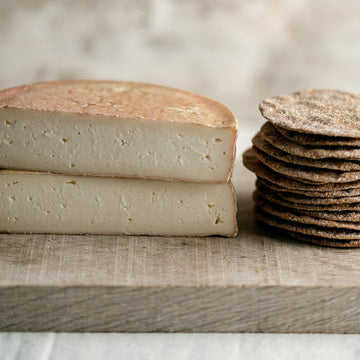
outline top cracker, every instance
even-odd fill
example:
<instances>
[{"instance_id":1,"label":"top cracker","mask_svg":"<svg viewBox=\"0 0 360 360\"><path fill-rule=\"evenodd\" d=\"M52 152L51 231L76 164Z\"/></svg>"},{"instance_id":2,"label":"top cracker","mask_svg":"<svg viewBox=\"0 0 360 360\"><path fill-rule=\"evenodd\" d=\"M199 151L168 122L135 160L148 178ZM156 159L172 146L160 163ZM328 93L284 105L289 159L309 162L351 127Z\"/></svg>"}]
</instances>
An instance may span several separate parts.
<instances>
[{"instance_id":1,"label":"top cracker","mask_svg":"<svg viewBox=\"0 0 360 360\"><path fill-rule=\"evenodd\" d=\"M360 96L352 93L334 90L316 89L310 89L297 92L287 96L278 96L262 101L259 107L262 115L273 124L286 129L296 131L302 133L319 134L328 136L360 138Z\"/></svg>"}]
</instances>

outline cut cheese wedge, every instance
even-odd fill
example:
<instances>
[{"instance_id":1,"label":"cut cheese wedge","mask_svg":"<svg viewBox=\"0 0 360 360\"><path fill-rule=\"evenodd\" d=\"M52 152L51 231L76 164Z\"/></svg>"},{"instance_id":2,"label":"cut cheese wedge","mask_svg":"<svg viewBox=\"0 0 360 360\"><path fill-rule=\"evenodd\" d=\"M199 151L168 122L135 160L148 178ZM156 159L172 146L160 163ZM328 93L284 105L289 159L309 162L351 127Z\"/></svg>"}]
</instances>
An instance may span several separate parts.
<instances>
[{"instance_id":1,"label":"cut cheese wedge","mask_svg":"<svg viewBox=\"0 0 360 360\"><path fill-rule=\"evenodd\" d=\"M12 88L0 92L0 167L7 169L31 170L72 174L112 176L192 181L199 182L224 182L229 181L234 162L237 131L237 121L229 109L214 100L195 94L179 90L153 85L128 82L96 81L65 81L40 83Z\"/></svg>"},{"instance_id":2,"label":"cut cheese wedge","mask_svg":"<svg viewBox=\"0 0 360 360\"><path fill-rule=\"evenodd\" d=\"M214 235L233 236L237 233L236 216L236 204L232 183L220 184L175 182L151 180L80 176L1 170L0 175L0 231L20 233L111 234L189 236L199 236Z\"/></svg>"}]
</instances>

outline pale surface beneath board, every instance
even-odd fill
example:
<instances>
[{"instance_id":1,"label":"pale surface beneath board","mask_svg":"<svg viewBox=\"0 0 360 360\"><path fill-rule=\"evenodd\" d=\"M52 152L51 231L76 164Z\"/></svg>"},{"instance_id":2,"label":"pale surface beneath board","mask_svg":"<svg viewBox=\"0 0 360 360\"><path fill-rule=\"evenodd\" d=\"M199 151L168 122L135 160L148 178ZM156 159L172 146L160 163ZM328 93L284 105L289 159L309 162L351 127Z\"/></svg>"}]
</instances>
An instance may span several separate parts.
<instances>
[{"instance_id":1,"label":"pale surface beneath board","mask_svg":"<svg viewBox=\"0 0 360 360\"><path fill-rule=\"evenodd\" d=\"M360 332L360 315L358 301L360 294L360 251L356 249L337 249L320 247L265 233L256 223L252 214L253 202L251 197L254 186L254 177L238 163L233 177L238 196L238 216L239 234L237 238L209 237L204 238L35 235L0 234L0 328L4 331L195 331L228 332Z\"/></svg>"},{"instance_id":2,"label":"pale surface beneath board","mask_svg":"<svg viewBox=\"0 0 360 360\"><path fill-rule=\"evenodd\" d=\"M175 333L171 334L157 333L65 333L0 333L0 358L7 360L62 360L66 359L87 360L97 360L101 359L112 360L124 359L129 360L142 360L146 359L155 360L217 360L221 359L232 360L244 359L249 360L287 360L291 359L302 360L308 359L315 360L358 360L360 351L360 335L316 334L227 334L212 333L192 334Z\"/></svg>"}]
</instances>

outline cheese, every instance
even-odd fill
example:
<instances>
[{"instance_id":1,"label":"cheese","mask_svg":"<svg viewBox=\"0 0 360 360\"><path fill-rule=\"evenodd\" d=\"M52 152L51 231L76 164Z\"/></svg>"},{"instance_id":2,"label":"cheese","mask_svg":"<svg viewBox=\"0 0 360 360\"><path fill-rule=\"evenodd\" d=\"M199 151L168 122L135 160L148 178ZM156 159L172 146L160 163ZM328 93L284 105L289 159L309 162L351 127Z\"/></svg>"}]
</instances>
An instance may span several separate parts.
<instances>
[{"instance_id":1,"label":"cheese","mask_svg":"<svg viewBox=\"0 0 360 360\"><path fill-rule=\"evenodd\" d=\"M151 180L80 176L1 170L0 175L0 232L37 233L58 233L71 234L75 233L149 235L195 236L216 235L233 236L237 233L236 216L236 203L231 183L221 184L174 182Z\"/></svg>"},{"instance_id":2,"label":"cheese","mask_svg":"<svg viewBox=\"0 0 360 360\"><path fill-rule=\"evenodd\" d=\"M237 122L231 111L218 102L193 93L152 85L126 82L84 81L67 81L34 84L10 89L0 92L0 167L9 169L33 170L74 174L83 174L191 181L200 182L227 182L230 178L235 156L235 145L237 133Z\"/></svg>"}]
</instances>

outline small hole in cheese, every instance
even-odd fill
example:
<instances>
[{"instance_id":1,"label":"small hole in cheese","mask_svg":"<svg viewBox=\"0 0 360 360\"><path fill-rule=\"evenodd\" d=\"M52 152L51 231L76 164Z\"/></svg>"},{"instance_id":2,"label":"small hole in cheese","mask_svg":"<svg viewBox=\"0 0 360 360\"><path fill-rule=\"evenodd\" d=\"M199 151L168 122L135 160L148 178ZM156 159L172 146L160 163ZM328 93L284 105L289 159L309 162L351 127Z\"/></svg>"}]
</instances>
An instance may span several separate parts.
<instances>
[{"instance_id":1,"label":"small hole in cheese","mask_svg":"<svg viewBox=\"0 0 360 360\"><path fill-rule=\"evenodd\" d=\"M70 182L66 182L66 184L76 185L76 181L68 181Z\"/></svg>"},{"instance_id":2,"label":"small hole in cheese","mask_svg":"<svg viewBox=\"0 0 360 360\"><path fill-rule=\"evenodd\" d=\"M216 219L215 220L215 224L223 223L224 222L221 218L220 215L217 215Z\"/></svg>"}]
</instances>

